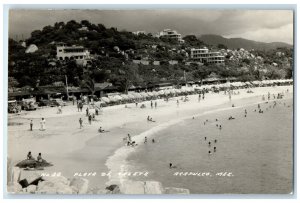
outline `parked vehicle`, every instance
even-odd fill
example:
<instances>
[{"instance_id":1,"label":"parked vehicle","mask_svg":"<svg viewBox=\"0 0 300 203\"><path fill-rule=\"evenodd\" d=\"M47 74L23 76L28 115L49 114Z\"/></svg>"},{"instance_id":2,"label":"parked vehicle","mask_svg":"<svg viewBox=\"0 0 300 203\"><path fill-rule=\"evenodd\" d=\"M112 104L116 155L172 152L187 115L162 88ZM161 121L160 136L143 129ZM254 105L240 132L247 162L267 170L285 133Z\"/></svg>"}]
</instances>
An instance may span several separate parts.
<instances>
[{"instance_id":1,"label":"parked vehicle","mask_svg":"<svg viewBox=\"0 0 300 203\"><path fill-rule=\"evenodd\" d=\"M25 101L24 103L23 101L23 106L24 110L29 111L36 110L37 108L37 106L34 101Z\"/></svg>"},{"instance_id":2,"label":"parked vehicle","mask_svg":"<svg viewBox=\"0 0 300 203\"><path fill-rule=\"evenodd\" d=\"M21 101L22 109L23 110L29 111L34 110L36 110L38 106L37 107L35 98L31 98L27 99L24 99Z\"/></svg>"},{"instance_id":3,"label":"parked vehicle","mask_svg":"<svg viewBox=\"0 0 300 203\"><path fill-rule=\"evenodd\" d=\"M17 113L21 112L22 109L21 105L18 104L16 100L10 100L12 101L8 101L8 113Z\"/></svg>"}]
</instances>

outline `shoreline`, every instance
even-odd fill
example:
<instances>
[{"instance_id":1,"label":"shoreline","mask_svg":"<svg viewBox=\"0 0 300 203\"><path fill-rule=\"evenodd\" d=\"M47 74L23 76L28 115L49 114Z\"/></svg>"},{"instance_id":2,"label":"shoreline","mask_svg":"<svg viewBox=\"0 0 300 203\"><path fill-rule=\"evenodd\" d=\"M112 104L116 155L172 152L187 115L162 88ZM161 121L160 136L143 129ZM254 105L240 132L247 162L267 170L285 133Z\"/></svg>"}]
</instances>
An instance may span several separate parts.
<instances>
[{"instance_id":1,"label":"shoreline","mask_svg":"<svg viewBox=\"0 0 300 203\"><path fill-rule=\"evenodd\" d=\"M231 103L235 103L240 100L255 97L260 97L262 92L267 93L268 91L275 92L282 92L288 88L292 91L293 86L277 86L275 87L267 87L253 88L254 94L247 94L245 89L235 90L241 92L241 95L233 95L230 103L227 95L215 93L207 93L204 101L197 102L197 95L189 95L190 101L185 103L180 100L180 105L178 109L176 106L176 98L171 98L168 103L158 99L158 109L153 109L149 108L149 101L141 102L147 105L146 109L135 108L135 104L127 104L128 108L124 108L124 105L112 106L104 108L102 114L98 117L98 121L89 126L86 121L84 124L84 129L69 127L68 123L77 122L79 117L84 117L85 112L77 112L77 107L71 105L63 108L63 114L59 115L55 113L57 108L47 108L33 112L29 112L25 115L14 118L9 118L13 121L17 120L25 121L31 118L35 119L39 118L44 114L50 114L45 118L52 126L46 132L42 132L36 131L34 135L29 132L26 125L16 126L9 126L9 143L13 146L21 147L16 153L12 153L14 162L27 151L33 147L35 151L40 151L47 155L46 159L54 163L54 167L47 168L46 171L54 171L58 168L67 172L67 178L74 167L81 171L91 168L106 172L114 165L114 161L119 161L123 159L112 159L116 151L125 144L122 140L129 132L133 139L141 139L151 130L155 132L167 127L173 122L179 122L184 118L191 118L195 111L207 111L221 105L228 105L230 110ZM99 177L92 185L103 187L108 184L117 180L110 180L106 177ZM96 131L99 125L111 132L99 135ZM147 115L152 116L157 123L148 123L146 120ZM68 128L67 130L61 127L59 121ZM176 121L169 122L173 117L177 117ZM57 135L53 135L56 131L60 131ZM138 138L135 135L143 134ZM62 154L56 154L58 150ZM126 167L119 170L126 170ZM7 149L12 151L11 147ZM42 136L39 134L47 134Z\"/></svg>"},{"instance_id":2,"label":"shoreline","mask_svg":"<svg viewBox=\"0 0 300 203\"><path fill-rule=\"evenodd\" d=\"M274 193L274 191L279 191L283 193L288 193L292 191L292 187L290 183L292 179L292 126L291 115L293 102L291 97L277 100L278 108L266 110L267 106L273 105L272 101L267 104L264 102L258 102L255 104L245 106L249 115L245 119L243 113L243 109L236 108L232 110L219 111L211 114L206 114L194 120L190 118L177 126L171 127L153 136L159 139L158 144L145 144L136 150L134 154L130 154L127 160L129 170L133 171L138 170L147 170L150 174L146 177L128 177L133 181L158 181L169 187L184 187L190 190L192 194L223 193L258 193L260 188L266 193ZM204 141L204 134L209 140L218 138L218 144L212 144L218 148L217 152L207 156L207 141ZM194 176L185 176L186 171L192 174L199 172L204 173L209 172L210 176L202 175L197 178ZM215 126L214 118L219 118L223 128L220 132ZM257 103L261 105L266 112L262 114L253 111L257 108ZM175 163L176 169L169 169L167 164L170 162ZM228 115L232 115L238 119L234 121L227 121ZM191 127L191 132L184 133L183 127ZM199 121L203 121L208 118L210 122L205 126ZM220 172L228 172L222 177L218 177L216 174ZM186 148L181 143L189 147L189 151L184 151ZM180 175L174 176L175 171ZM253 132L250 126L255 127ZM237 132L232 132L233 127ZM265 129L263 125L269 125ZM289 104L284 107L283 103ZM249 170L249 166L254 167ZM265 182L261 183L262 178ZM239 159L240 156L244 158Z\"/></svg>"},{"instance_id":3,"label":"shoreline","mask_svg":"<svg viewBox=\"0 0 300 203\"><path fill-rule=\"evenodd\" d=\"M135 141L139 144L136 148L124 146L116 150L114 154L108 158L106 164L112 174L116 174L110 178L106 185L113 184L121 184L121 189L124 182L127 184L128 181L135 182L129 177L118 177L118 172L125 173L132 172L128 170L132 166L128 163L127 159L132 153L136 153L142 146L143 141L145 136L147 136L148 140L153 137L159 132L165 129L175 125L186 120L191 119L191 117L203 117L203 116L230 110L233 109L239 109L252 106L258 104L262 104L268 101L259 101L247 103L242 106L228 107L224 107L229 102L225 102L221 104L213 106L210 110L200 109L204 111L203 112L182 117L165 122L152 128L148 129L140 134L133 137ZM249 98L261 100L260 95L255 95L248 97ZM248 98L241 98L233 101L237 102L247 99ZM272 99L268 102L279 101L281 100L274 100Z\"/></svg>"}]
</instances>

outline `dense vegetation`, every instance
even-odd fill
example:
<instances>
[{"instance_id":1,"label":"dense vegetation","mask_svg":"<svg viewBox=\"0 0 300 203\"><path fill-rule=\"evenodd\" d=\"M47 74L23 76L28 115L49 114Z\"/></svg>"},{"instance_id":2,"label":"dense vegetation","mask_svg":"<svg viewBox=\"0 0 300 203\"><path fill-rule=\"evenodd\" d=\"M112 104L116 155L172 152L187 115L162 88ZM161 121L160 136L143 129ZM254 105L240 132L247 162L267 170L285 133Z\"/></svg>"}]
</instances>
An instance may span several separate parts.
<instances>
[{"instance_id":1,"label":"dense vegetation","mask_svg":"<svg viewBox=\"0 0 300 203\"><path fill-rule=\"evenodd\" d=\"M234 61L230 60L230 52L226 57L225 65L211 65L205 64L199 67L197 64L185 65L185 62L190 61L187 54L192 47L199 48L205 46L216 50L228 48L224 45L220 44L216 46L205 44L195 36L189 35L184 37L185 43L181 44L173 40L164 38L159 38L155 37L150 34L144 34L136 35L127 31L118 31L117 28L107 28L101 24L96 25L84 20L79 23L74 21L54 23L54 26L47 26L40 30L36 30L31 33L31 37L26 40L27 45L34 44L38 47L38 51L31 53L25 53L25 48L19 42L9 39L9 65L8 69L9 79L9 87L30 87L35 88L46 85L51 85L56 82L64 82L66 75L70 85L86 87L93 91L95 83L106 82L110 82L119 87L121 91L126 91L130 85L140 86L167 81L176 84L183 82L183 79L197 81L210 77L216 77L220 78L235 77L239 80L257 80L265 78L288 78L292 77L292 49L287 48L265 51L250 51L255 56L260 56L263 60L257 62L256 58L243 58ZM71 61L61 62L56 60L56 43L64 43L70 45L80 45L89 49L94 58L86 67L78 66L75 61ZM141 65L131 63L135 59L145 59L149 61L160 61L160 65ZM169 60L175 60L179 62L177 65L169 65ZM279 57L275 54L279 52L284 53L284 56ZM117 46L119 51L115 50Z\"/></svg>"}]
</instances>

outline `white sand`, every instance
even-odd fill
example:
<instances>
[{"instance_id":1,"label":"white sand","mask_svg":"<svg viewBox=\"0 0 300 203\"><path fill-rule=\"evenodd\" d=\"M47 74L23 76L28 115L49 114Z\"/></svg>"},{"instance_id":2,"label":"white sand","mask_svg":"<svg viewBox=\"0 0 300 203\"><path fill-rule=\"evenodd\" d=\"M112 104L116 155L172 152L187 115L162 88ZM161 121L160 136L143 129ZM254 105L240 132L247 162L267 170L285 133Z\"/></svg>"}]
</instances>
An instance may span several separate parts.
<instances>
[{"instance_id":1,"label":"white sand","mask_svg":"<svg viewBox=\"0 0 300 203\"><path fill-rule=\"evenodd\" d=\"M70 103L63 109L63 114L57 114L57 108L43 108L36 111L27 112L23 112L19 115L9 115L8 122L16 122L25 123L22 125L8 126L8 156L15 163L26 158L27 151L31 151L35 157L40 151L46 160L52 162L55 166L45 169L51 171L59 170L61 173L71 174L75 171L84 171L90 168L98 168L101 170L107 171L105 164L107 158L113 154L118 148L124 144L122 139L129 133L133 136L167 122L175 122L179 119L184 117L193 116L195 111L227 103L229 106L236 101L245 98L260 96L269 92L276 94L287 89L292 92L293 86L283 86L279 87L272 87L254 88L252 94L246 93L245 89L239 90L241 95L233 95L230 103L228 95L212 93L206 94L205 99L198 102L198 95L189 96L190 100L189 102L180 101L179 108L176 103L177 98L170 99L168 103L157 99L158 105L157 109L150 109L150 101L143 102L147 107L146 109L136 108L134 104L127 104L128 108L123 105L105 107L96 121L89 125L85 112L86 107L84 105L83 112L77 112L77 106ZM39 121L43 116L46 120L47 131L39 131L40 126ZM99 126L111 132L101 134L97 132ZM29 132L29 124L31 118L34 123L34 130ZM81 116L83 120L84 129L80 129L78 120ZM156 122L146 122L149 114ZM108 179L101 179L99 184L103 184ZM110 162L110 168L114 168L113 162Z\"/></svg>"}]
</instances>

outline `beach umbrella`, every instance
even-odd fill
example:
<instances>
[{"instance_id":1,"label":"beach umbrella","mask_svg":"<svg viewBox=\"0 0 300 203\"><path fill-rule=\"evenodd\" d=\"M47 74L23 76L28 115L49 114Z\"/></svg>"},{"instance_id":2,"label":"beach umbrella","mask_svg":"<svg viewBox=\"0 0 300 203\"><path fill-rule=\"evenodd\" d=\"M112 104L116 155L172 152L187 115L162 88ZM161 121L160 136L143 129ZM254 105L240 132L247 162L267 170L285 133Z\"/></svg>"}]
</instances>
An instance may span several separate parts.
<instances>
[{"instance_id":1,"label":"beach umbrella","mask_svg":"<svg viewBox=\"0 0 300 203\"><path fill-rule=\"evenodd\" d=\"M149 94L147 95L151 97L154 96L155 96L153 92L148 92L145 94Z\"/></svg>"},{"instance_id":2,"label":"beach umbrella","mask_svg":"<svg viewBox=\"0 0 300 203\"><path fill-rule=\"evenodd\" d=\"M143 97L139 94L135 92L133 92L129 94L132 95L134 99L139 99Z\"/></svg>"},{"instance_id":3,"label":"beach umbrella","mask_svg":"<svg viewBox=\"0 0 300 203\"><path fill-rule=\"evenodd\" d=\"M126 96L128 96L128 98L132 99L136 99L135 95L131 93L130 93Z\"/></svg>"},{"instance_id":4,"label":"beach umbrella","mask_svg":"<svg viewBox=\"0 0 300 203\"><path fill-rule=\"evenodd\" d=\"M173 90L177 93L180 93L181 92L180 89L175 89Z\"/></svg>"},{"instance_id":5,"label":"beach umbrella","mask_svg":"<svg viewBox=\"0 0 300 203\"><path fill-rule=\"evenodd\" d=\"M113 102L117 102L118 100L113 96L108 96L109 100Z\"/></svg>"},{"instance_id":6,"label":"beach umbrella","mask_svg":"<svg viewBox=\"0 0 300 203\"><path fill-rule=\"evenodd\" d=\"M131 98L127 97L129 96L125 94L122 94L119 96L123 98L123 100L127 100Z\"/></svg>"},{"instance_id":7,"label":"beach umbrella","mask_svg":"<svg viewBox=\"0 0 300 203\"><path fill-rule=\"evenodd\" d=\"M164 90L161 90L159 91L158 92L159 95L164 95Z\"/></svg>"},{"instance_id":8,"label":"beach umbrella","mask_svg":"<svg viewBox=\"0 0 300 203\"><path fill-rule=\"evenodd\" d=\"M146 92L143 92L139 94L145 98L149 97L149 96Z\"/></svg>"},{"instance_id":9,"label":"beach umbrella","mask_svg":"<svg viewBox=\"0 0 300 203\"><path fill-rule=\"evenodd\" d=\"M101 101L106 102L104 103L109 103L110 101L111 100L107 97L101 97Z\"/></svg>"},{"instance_id":10,"label":"beach umbrella","mask_svg":"<svg viewBox=\"0 0 300 203\"><path fill-rule=\"evenodd\" d=\"M170 91L171 90L168 89L164 90L164 94L167 95L171 94L170 93Z\"/></svg>"},{"instance_id":11,"label":"beach umbrella","mask_svg":"<svg viewBox=\"0 0 300 203\"><path fill-rule=\"evenodd\" d=\"M150 92L155 96L159 96L159 93L156 91L152 91L154 92Z\"/></svg>"},{"instance_id":12,"label":"beach umbrella","mask_svg":"<svg viewBox=\"0 0 300 203\"><path fill-rule=\"evenodd\" d=\"M119 95L115 95L114 98L119 101L123 100L123 98Z\"/></svg>"},{"instance_id":13,"label":"beach umbrella","mask_svg":"<svg viewBox=\"0 0 300 203\"><path fill-rule=\"evenodd\" d=\"M175 89L171 89L170 92L170 93L175 94L176 94L176 90Z\"/></svg>"}]
</instances>

